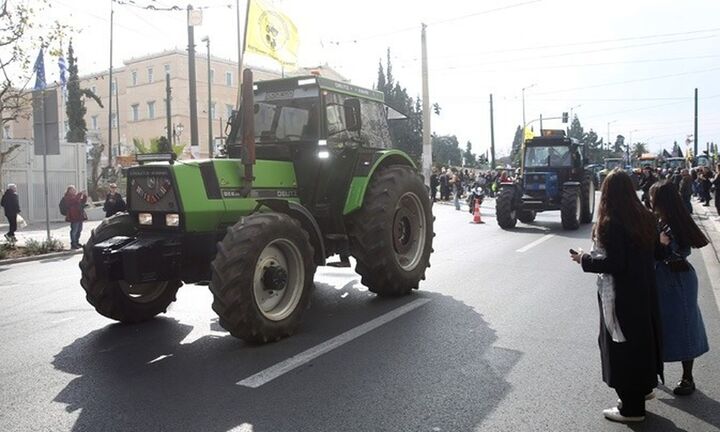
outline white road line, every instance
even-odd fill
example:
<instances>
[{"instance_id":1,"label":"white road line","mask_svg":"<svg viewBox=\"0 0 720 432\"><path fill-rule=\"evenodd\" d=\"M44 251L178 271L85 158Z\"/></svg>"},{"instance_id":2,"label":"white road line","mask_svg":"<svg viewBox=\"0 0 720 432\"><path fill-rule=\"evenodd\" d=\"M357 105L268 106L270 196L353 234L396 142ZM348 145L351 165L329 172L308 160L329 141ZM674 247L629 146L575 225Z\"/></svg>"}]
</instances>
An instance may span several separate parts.
<instances>
[{"instance_id":1,"label":"white road line","mask_svg":"<svg viewBox=\"0 0 720 432\"><path fill-rule=\"evenodd\" d=\"M710 247L704 247L700 249L706 269L718 310L720 311L720 269L717 263L717 258L714 253L712 245L707 245Z\"/></svg>"},{"instance_id":2,"label":"white road line","mask_svg":"<svg viewBox=\"0 0 720 432\"><path fill-rule=\"evenodd\" d=\"M427 303L431 299L421 298L398 308L350 330L320 344L240 381L235 384L238 385L253 388L257 388L302 365L353 340L411 311Z\"/></svg>"},{"instance_id":3,"label":"white road line","mask_svg":"<svg viewBox=\"0 0 720 432\"><path fill-rule=\"evenodd\" d=\"M542 243L555 236L554 234L548 234L529 244L519 249L517 249L517 252L521 252L522 253Z\"/></svg>"},{"instance_id":4,"label":"white road line","mask_svg":"<svg viewBox=\"0 0 720 432\"><path fill-rule=\"evenodd\" d=\"M61 319L54 321L52 321L51 324L56 324L68 321L75 319L75 317L68 317L66 318Z\"/></svg>"}]
</instances>

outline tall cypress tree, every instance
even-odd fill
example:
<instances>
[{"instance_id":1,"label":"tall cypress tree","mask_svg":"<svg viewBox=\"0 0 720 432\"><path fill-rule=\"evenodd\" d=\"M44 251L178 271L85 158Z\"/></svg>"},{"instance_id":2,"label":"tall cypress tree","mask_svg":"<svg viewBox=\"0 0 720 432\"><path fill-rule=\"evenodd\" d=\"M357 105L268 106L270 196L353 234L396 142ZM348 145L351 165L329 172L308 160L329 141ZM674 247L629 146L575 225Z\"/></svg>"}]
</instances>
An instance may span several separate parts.
<instances>
[{"instance_id":1,"label":"tall cypress tree","mask_svg":"<svg viewBox=\"0 0 720 432\"><path fill-rule=\"evenodd\" d=\"M85 142L86 138L87 126L84 118L86 111L84 97L91 97L97 102L100 107L104 107L99 97L90 90L81 88L78 74L77 59L74 55L74 51L71 39L68 49L68 70L66 112L68 121L69 128L65 138L69 142Z\"/></svg>"}]
</instances>

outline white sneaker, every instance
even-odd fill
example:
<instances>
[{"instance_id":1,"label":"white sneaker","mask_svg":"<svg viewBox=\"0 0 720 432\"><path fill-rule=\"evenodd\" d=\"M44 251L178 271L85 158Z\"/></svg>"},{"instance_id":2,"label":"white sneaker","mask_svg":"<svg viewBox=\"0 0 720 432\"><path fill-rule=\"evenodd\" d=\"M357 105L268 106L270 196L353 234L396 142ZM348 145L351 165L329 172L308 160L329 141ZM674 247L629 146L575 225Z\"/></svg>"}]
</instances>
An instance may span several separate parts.
<instances>
[{"instance_id":1,"label":"white sneaker","mask_svg":"<svg viewBox=\"0 0 720 432\"><path fill-rule=\"evenodd\" d=\"M615 407L603 410L604 417L611 421L627 423L628 422L641 422L645 420L645 416L623 416L620 412L619 408Z\"/></svg>"}]
</instances>

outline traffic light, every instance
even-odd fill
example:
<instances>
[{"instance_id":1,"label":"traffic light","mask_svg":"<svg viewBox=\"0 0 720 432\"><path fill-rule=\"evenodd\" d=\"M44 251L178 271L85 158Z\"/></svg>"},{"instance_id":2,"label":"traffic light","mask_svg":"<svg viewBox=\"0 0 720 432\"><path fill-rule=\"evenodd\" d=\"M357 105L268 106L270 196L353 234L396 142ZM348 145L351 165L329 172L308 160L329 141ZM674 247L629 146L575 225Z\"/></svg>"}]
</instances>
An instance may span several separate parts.
<instances>
[{"instance_id":1,"label":"traffic light","mask_svg":"<svg viewBox=\"0 0 720 432\"><path fill-rule=\"evenodd\" d=\"M562 123L568 123L568 112L563 112L562 115Z\"/></svg>"}]
</instances>

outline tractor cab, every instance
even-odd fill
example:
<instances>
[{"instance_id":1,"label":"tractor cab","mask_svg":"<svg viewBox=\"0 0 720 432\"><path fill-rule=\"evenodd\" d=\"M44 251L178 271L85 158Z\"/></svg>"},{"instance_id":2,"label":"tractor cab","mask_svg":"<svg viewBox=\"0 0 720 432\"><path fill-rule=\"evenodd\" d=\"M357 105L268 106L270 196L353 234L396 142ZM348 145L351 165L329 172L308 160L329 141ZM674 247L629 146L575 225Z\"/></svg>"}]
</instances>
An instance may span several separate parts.
<instances>
[{"instance_id":1,"label":"tractor cab","mask_svg":"<svg viewBox=\"0 0 720 432\"><path fill-rule=\"evenodd\" d=\"M542 136L526 141L523 168L522 180L525 192L532 203L540 208L544 208L549 204L558 205L560 198L560 187L566 182L576 180L583 167L583 146L574 139L564 137L548 136ZM542 199L542 203L537 201Z\"/></svg>"}]
</instances>

